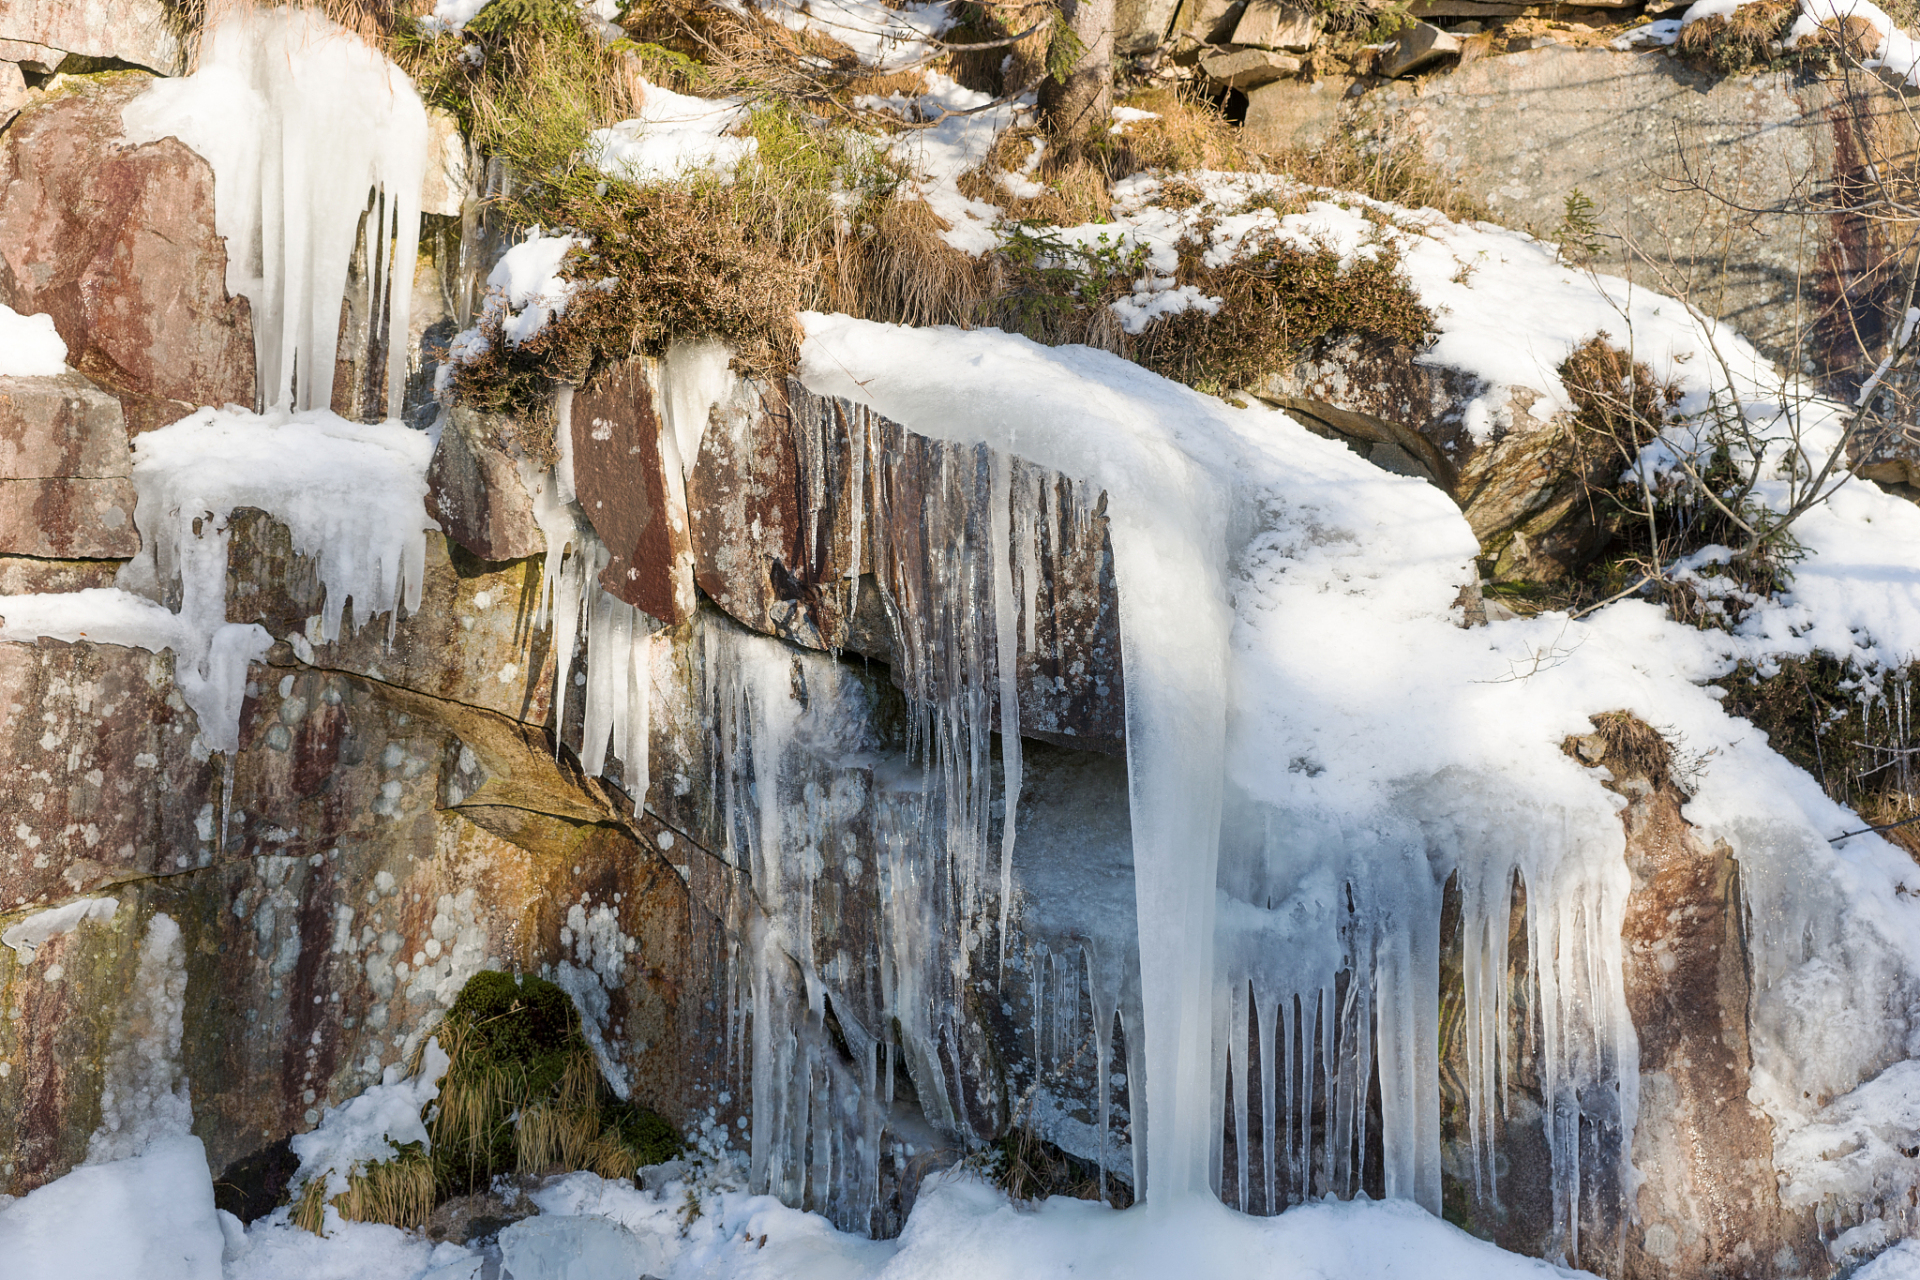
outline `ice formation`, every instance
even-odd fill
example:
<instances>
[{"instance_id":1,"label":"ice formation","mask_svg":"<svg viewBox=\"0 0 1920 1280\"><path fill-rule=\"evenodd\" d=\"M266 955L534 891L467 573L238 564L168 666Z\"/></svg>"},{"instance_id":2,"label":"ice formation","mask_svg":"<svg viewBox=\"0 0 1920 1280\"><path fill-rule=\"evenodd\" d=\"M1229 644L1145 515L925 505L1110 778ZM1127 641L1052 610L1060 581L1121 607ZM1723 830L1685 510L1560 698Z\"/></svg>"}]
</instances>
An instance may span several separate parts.
<instances>
[{"instance_id":1,"label":"ice formation","mask_svg":"<svg viewBox=\"0 0 1920 1280\"><path fill-rule=\"evenodd\" d=\"M193 1113L180 1055L187 982L184 947L178 923L162 912L150 918L140 949L130 998L115 1030L104 1065L100 1125L89 1140L87 1162L99 1164L140 1156L161 1139L189 1134Z\"/></svg>"},{"instance_id":2,"label":"ice formation","mask_svg":"<svg viewBox=\"0 0 1920 1280\"><path fill-rule=\"evenodd\" d=\"M1846 813L1724 715L1703 685L1741 659L1839 644L1842 653L1904 661L1920 650L1920 574L1894 572L1920 531L1910 507L1854 486L1806 519L1804 537L1818 550L1776 611L1729 636L1670 626L1652 606L1624 603L1582 624L1543 618L1470 633L1446 621L1475 545L1457 513L1434 488L1390 477L1260 409L1234 411L1102 354L983 333L914 331L811 315L802 377L930 435L1005 450L1105 488L1121 597L1143 999L1148 1195L1164 1201L1211 1186L1258 1210L1355 1187L1368 1071L1379 1071L1386 1192L1438 1209L1437 982L1442 889L1457 891L1463 911L1469 1125L1478 1179L1491 1186L1511 1058L1506 924L1519 888L1527 900L1525 981L1540 1016L1539 1062L1561 1247L1574 1255L1584 1208L1631 1185L1625 1162L1637 1106L1634 1032L1624 1010L1618 936L1628 887L1615 799L1554 750L1591 713L1623 706L1726 754L1688 810L1692 820L1736 845L1752 910L1769 924L1756 963L1755 1093L1790 1127L1789 1098L1841 1094L1901 1053L1906 1023L1845 994L1847 972L1867 991L1910 988L1912 922L1896 890L1902 859L1872 836L1828 852ZM1652 353L1698 350L1702 338L1635 297ZM1416 700L1375 678L1411 652L1422 652L1427 692ZM1887 590L1849 601L1836 584L1872 564ZM1236 1168L1223 1168L1222 1133L1247 1134L1256 1107L1261 1142L1236 1142ZM1826 430L1806 408L1800 447L1817 450ZM1815 1010L1848 1011L1840 1027L1818 1031Z\"/></svg>"},{"instance_id":3,"label":"ice formation","mask_svg":"<svg viewBox=\"0 0 1920 1280\"><path fill-rule=\"evenodd\" d=\"M26 963L32 963L39 948L52 938L66 933L89 921L111 922L119 909L117 900L109 898L87 897L73 900L60 906L32 914L0 931L0 943L14 950L18 959Z\"/></svg>"},{"instance_id":4,"label":"ice formation","mask_svg":"<svg viewBox=\"0 0 1920 1280\"><path fill-rule=\"evenodd\" d=\"M140 555L121 570L118 586L70 593L0 597L1 634L11 639L44 636L172 650L176 657L175 679L199 719L201 740L212 750L235 750L247 663L263 657L273 638L256 624L227 622L225 598L230 514L240 506L267 510L290 529L294 550L313 558L326 599L303 644L337 640L349 600L359 623L417 607L424 573L427 522L423 506L432 439L393 422L356 425L325 410L259 415L231 408L205 410L137 438L134 447L135 521L143 539Z\"/></svg>"},{"instance_id":5,"label":"ice formation","mask_svg":"<svg viewBox=\"0 0 1920 1280\"><path fill-rule=\"evenodd\" d=\"M215 174L215 226L227 243L228 292L246 296L251 304L261 405L301 410L330 406L343 298L356 241L364 233L372 291L368 314L388 317L383 349L373 353L387 365L387 414L397 417L406 376L410 311L429 135L426 111L408 78L382 55L314 8L241 5L204 35L198 71L183 79L161 79L123 110L128 139L144 142L173 134L208 160Z\"/></svg>"}]
</instances>

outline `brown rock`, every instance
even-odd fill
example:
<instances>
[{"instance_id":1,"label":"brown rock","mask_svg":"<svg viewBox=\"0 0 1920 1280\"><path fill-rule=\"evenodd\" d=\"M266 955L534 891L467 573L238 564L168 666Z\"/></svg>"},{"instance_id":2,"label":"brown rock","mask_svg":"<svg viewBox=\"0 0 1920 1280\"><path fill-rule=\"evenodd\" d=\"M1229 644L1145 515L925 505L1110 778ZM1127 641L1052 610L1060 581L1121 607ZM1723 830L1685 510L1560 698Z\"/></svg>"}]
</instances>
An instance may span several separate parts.
<instances>
[{"instance_id":1,"label":"brown rock","mask_svg":"<svg viewBox=\"0 0 1920 1280\"><path fill-rule=\"evenodd\" d=\"M1246 8L1247 0L1186 0L1175 20L1179 29L1206 44L1222 44L1230 42L1233 32Z\"/></svg>"},{"instance_id":2,"label":"brown rock","mask_svg":"<svg viewBox=\"0 0 1920 1280\"><path fill-rule=\"evenodd\" d=\"M1300 59L1262 49L1250 49L1210 51L1202 56L1199 64L1202 71L1217 83L1236 89L1252 89L1298 73L1301 65Z\"/></svg>"},{"instance_id":3,"label":"brown rock","mask_svg":"<svg viewBox=\"0 0 1920 1280\"><path fill-rule=\"evenodd\" d=\"M1782 1206L1773 1167L1773 1134L1767 1116L1748 1100L1751 1066L1747 1024L1750 988L1742 938L1744 902L1738 886L1738 866L1726 844L1707 845L1680 814L1687 797L1671 780L1669 747L1645 724L1620 714L1595 719L1600 732L1578 741L1581 758L1612 773L1608 786L1631 801L1620 815L1627 834L1626 860L1634 881L1623 923L1624 989L1639 1041L1640 1103L1632 1160L1641 1177L1634 1220L1624 1231L1623 1258L1603 1270L1635 1278L1728 1277L1757 1274L1754 1264L1786 1253L1823 1261L1815 1222ZM1633 740L1659 745L1651 752L1628 749Z\"/></svg>"},{"instance_id":4,"label":"brown rock","mask_svg":"<svg viewBox=\"0 0 1920 1280\"><path fill-rule=\"evenodd\" d=\"M579 503L612 557L599 578L602 589L669 625L685 621L694 611L693 558L683 477L665 464L660 435L663 427L654 407L652 390L643 360L631 359L607 372L592 389L575 393L571 413L574 484Z\"/></svg>"},{"instance_id":5,"label":"brown rock","mask_svg":"<svg viewBox=\"0 0 1920 1280\"><path fill-rule=\"evenodd\" d=\"M1346 108L1357 82L1349 77L1317 75L1313 81L1281 80L1248 91L1248 107L1241 134L1244 145L1270 155L1321 146L1341 131Z\"/></svg>"},{"instance_id":6,"label":"brown rock","mask_svg":"<svg viewBox=\"0 0 1920 1280\"><path fill-rule=\"evenodd\" d=\"M27 102L28 94L24 77L19 66L11 61L0 61L0 128L4 128Z\"/></svg>"},{"instance_id":7,"label":"brown rock","mask_svg":"<svg viewBox=\"0 0 1920 1280\"><path fill-rule=\"evenodd\" d=\"M0 138L0 300L22 314L49 313L68 348L70 364L119 396L132 433L164 425L205 404L254 403L253 350L247 304L225 293L225 247L213 227L213 175L207 163L173 138L130 148L123 143L119 111L149 83L143 75L92 77L26 108Z\"/></svg>"},{"instance_id":8,"label":"brown rock","mask_svg":"<svg viewBox=\"0 0 1920 1280\"><path fill-rule=\"evenodd\" d=\"M502 562L543 553L547 545L534 517L532 504L514 459L499 444L498 420L460 405L448 412L427 475L429 490L425 506L451 539L483 561Z\"/></svg>"},{"instance_id":9,"label":"brown rock","mask_svg":"<svg viewBox=\"0 0 1920 1280\"><path fill-rule=\"evenodd\" d=\"M1231 44L1299 52L1310 51L1318 37L1320 24L1317 15L1310 10L1272 0L1250 0L1232 33Z\"/></svg>"},{"instance_id":10,"label":"brown rock","mask_svg":"<svg viewBox=\"0 0 1920 1280\"><path fill-rule=\"evenodd\" d=\"M60 559L129 559L139 551L140 539L132 518L137 496L130 479L0 479L0 554Z\"/></svg>"},{"instance_id":11,"label":"brown rock","mask_svg":"<svg viewBox=\"0 0 1920 1280\"><path fill-rule=\"evenodd\" d=\"M197 865L196 817L210 777L203 750L195 760L196 720L172 684L172 657L116 646L43 641L0 645L0 812L7 814L7 839L0 851L0 912L53 902L126 879Z\"/></svg>"},{"instance_id":12,"label":"brown rock","mask_svg":"<svg viewBox=\"0 0 1920 1280\"><path fill-rule=\"evenodd\" d=\"M1402 32L1391 48L1384 53L1377 67L1377 74L1389 79L1398 78L1435 65L1460 51L1460 42L1457 38L1428 23L1420 22Z\"/></svg>"},{"instance_id":13,"label":"brown rock","mask_svg":"<svg viewBox=\"0 0 1920 1280\"><path fill-rule=\"evenodd\" d=\"M345 626L335 644L322 644L316 624L325 596L314 562L294 551L288 528L261 511L243 508L231 515L227 618L234 622L258 622L277 638L297 634L311 646L313 666L360 675L443 700L465 704L536 724L547 722L553 686L550 629L533 627L542 578L542 563L532 558L495 563L473 561L458 545L436 536L428 536L420 610L389 624L384 617L364 626Z\"/></svg>"},{"instance_id":14,"label":"brown rock","mask_svg":"<svg viewBox=\"0 0 1920 1280\"><path fill-rule=\"evenodd\" d=\"M88 67L128 64L171 76L185 72L187 57L178 22L161 0L8 0L0 9L0 41L30 42L56 50L84 61ZM58 61L47 70L58 69Z\"/></svg>"},{"instance_id":15,"label":"brown rock","mask_svg":"<svg viewBox=\"0 0 1920 1280\"><path fill-rule=\"evenodd\" d=\"M0 595L68 592L113 586L120 562L116 560L64 560L0 555Z\"/></svg>"},{"instance_id":16,"label":"brown rock","mask_svg":"<svg viewBox=\"0 0 1920 1280\"><path fill-rule=\"evenodd\" d=\"M54 377L0 377L0 479L121 478L131 475L131 456L120 402L75 373Z\"/></svg>"}]
</instances>

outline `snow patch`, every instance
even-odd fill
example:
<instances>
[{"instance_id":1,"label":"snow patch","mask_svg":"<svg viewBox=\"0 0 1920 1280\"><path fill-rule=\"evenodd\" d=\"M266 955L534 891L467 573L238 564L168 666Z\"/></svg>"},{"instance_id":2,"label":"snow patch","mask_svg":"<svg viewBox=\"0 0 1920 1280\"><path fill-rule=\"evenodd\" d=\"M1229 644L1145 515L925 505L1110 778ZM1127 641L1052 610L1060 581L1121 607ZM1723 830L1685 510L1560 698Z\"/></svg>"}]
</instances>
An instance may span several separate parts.
<instances>
[{"instance_id":1,"label":"snow patch","mask_svg":"<svg viewBox=\"0 0 1920 1280\"><path fill-rule=\"evenodd\" d=\"M68 371L66 361L68 349L56 330L52 316L45 314L25 316L0 303L0 376L13 377L56 376Z\"/></svg>"}]
</instances>

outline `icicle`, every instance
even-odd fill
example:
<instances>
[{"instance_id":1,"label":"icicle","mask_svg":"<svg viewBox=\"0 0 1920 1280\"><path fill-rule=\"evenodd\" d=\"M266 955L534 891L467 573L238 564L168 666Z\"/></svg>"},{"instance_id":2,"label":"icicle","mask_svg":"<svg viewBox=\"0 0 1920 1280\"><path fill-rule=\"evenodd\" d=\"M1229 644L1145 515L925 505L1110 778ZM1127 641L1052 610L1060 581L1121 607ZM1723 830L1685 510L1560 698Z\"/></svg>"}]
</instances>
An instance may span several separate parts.
<instances>
[{"instance_id":1,"label":"icicle","mask_svg":"<svg viewBox=\"0 0 1920 1280\"><path fill-rule=\"evenodd\" d=\"M129 140L143 142L174 134L207 159L215 172L215 227L227 241L227 288L251 302L260 398L269 406L309 410L330 405L340 315L354 243L372 192L379 193L367 234L368 268L387 282L388 416L398 414L407 371L409 314L429 132L425 109L407 77L385 57L315 9L237 7L204 35L199 71L184 79L158 81L122 112Z\"/></svg>"},{"instance_id":2,"label":"icicle","mask_svg":"<svg viewBox=\"0 0 1920 1280\"><path fill-rule=\"evenodd\" d=\"M1021 744L1017 682L1018 673L1017 632L1011 546L1011 513L1012 459L1000 452L993 459L988 516L1000 716L1004 807L1001 847L998 971L1004 971L1007 940L1012 903L1013 861L1022 778Z\"/></svg>"}]
</instances>

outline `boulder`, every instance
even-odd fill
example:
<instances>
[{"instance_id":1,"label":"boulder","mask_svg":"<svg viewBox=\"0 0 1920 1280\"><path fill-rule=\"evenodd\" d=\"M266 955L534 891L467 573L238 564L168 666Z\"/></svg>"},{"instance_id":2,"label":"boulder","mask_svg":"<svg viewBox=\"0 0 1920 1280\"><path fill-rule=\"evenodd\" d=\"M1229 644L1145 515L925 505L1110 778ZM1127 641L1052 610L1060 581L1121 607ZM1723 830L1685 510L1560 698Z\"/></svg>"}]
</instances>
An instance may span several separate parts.
<instances>
[{"instance_id":1,"label":"boulder","mask_svg":"<svg viewBox=\"0 0 1920 1280\"><path fill-rule=\"evenodd\" d=\"M518 464L500 444L500 419L458 405L446 414L428 473L427 509L453 541L479 559L495 562L519 559L543 553L547 548Z\"/></svg>"},{"instance_id":2,"label":"boulder","mask_svg":"<svg viewBox=\"0 0 1920 1280\"><path fill-rule=\"evenodd\" d=\"M1350 77L1335 75L1316 75L1311 81L1285 78L1248 90L1248 106L1241 132L1242 143L1253 150L1274 155L1322 146L1338 135L1345 127L1353 100L1361 91L1359 82Z\"/></svg>"},{"instance_id":3,"label":"boulder","mask_svg":"<svg viewBox=\"0 0 1920 1280\"><path fill-rule=\"evenodd\" d=\"M76 68L66 63L73 58L82 70L116 66L135 66L165 75L181 75L187 68L187 46L182 34L183 22L162 0L11 0L0 8L0 44L23 43L40 47L33 59L43 73ZM7 54L9 61L29 61Z\"/></svg>"},{"instance_id":4,"label":"boulder","mask_svg":"<svg viewBox=\"0 0 1920 1280\"><path fill-rule=\"evenodd\" d=\"M1569 44L1477 60L1430 82L1383 84L1352 103L1353 132L1419 147L1432 168L1501 223L1551 237L1564 220L1567 196L1577 189L1591 199L1603 237L1592 265L1604 272L1641 279L1694 280L1696 295L1775 361L1837 379L1843 393L1872 370L1878 354L1899 273L1886 265L1898 254L1868 215L1812 206L1807 192L1866 189L1873 164L1907 164L1920 139L1898 94L1870 76L1831 78L1786 71L1724 77L1701 73L1659 51L1624 53ZM1261 94L1277 99L1298 89L1284 83L1257 91L1247 119L1252 132Z\"/></svg>"},{"instance_id":5,"label":"boulder","mask_svg":"<svg viewBox=\"0 0 1920 1280\"><path fill-rule=\"evenodd\" d=\"M1231 42L1237 45L1296 52L1311 50L1319 35L1320 19L1312 10L1284 3L1279 0L1249 0L1231 36Z\"/></svg>"},{"instance_id":6,"label":"boulder","mask_svg":"<svg viewBox=\"0 0 1920 1280\"><path fill-rule=\"evenodd\" d=\"M1162 43L1179 6L1178 0L1114 0L1114 47L1118 54L1148 54Z\"/></svg>"},{"instance_id":7,"label":"boulder","mask_svg":"<svg viewBox=\"0 0 1920 1280\"><path fill-rule=\"evenodd\" d=\"M0 130L4 128L18 113L28 100L28 90L20 68L17 64L9 61L0 61Z\"/></svg>"},{"instance_id":8,"label":"boulder","mask_svg":"<svg viewBox=\"0 0 1920 1280\"><path fill-rule=\"evenodd\" d=\"M125 559L137 553L140 540L132 520L136 496L130 479L131 457L120 403L75 373L52 377L0 378L0 553L43 558Z\"/></svg>"},{"instance_id":9,"label":"boulder","mask_svg":"<svg viewBox=\"0 0 1920 1280\"><path fill-rule=\"evenodd\" d=\"M1215 45L1229 43L1247 5L1247 0L1186 0L1174 21L1177 34L1184 34L1205 44Z\"/></svg>"},{"instance_id":10,"label":"boulder","mask_svg":"<svg viewBox=\"0 0 1920 1280\"><path fill-rule=\"evenodd\" d=\"M684 477L673 450L663 447L663 423L655 408L653 387L644 359L633 358L606 372L589 388L575 393L570 413L573 480L579 504L612 557L600 576L600 588L663 622L671 624L687 621L694 609L694 569Z\"/></svg>"},{"instance_id":11,"label":"boulder","mask_svg":"<svg viewBox=\"0 0 1920 1280\"><path fill-rule=\"evenodd\" d=\"M1202 56L1199 64L1202 71L1215 82L1230 88L1248 90L1297 74L1301 66L1300 59L1264 49L1247 48L1236 50L1211 50Z\"/></svg>"},{"instance_id":12,"label":"boulder","mask_svg":"<svg viewBox=\"0 0 1920 1280\"><path fill-rule=\"evenodd\" d=\"M227 295L225 245L213 226L213 172L202 159L172 137L136 147L124 146L119 111L149 83L144 75L128 73L71 80L24 109L0 139L0 300L22 314L49 313L70 352L69 363L120 398L129 430L136 433L172 422L201 404L254 403L252 332L247 303Z\"/></svg>"},{"instance_id":13,"label":"boulder","mask_svg":"<svg viewBox=\"0 0 1920 1280\"><path fill-rule=\"evenodd\" d=\"M1383 53L1376 68L1377 74L1389 79L1399 78L1420 70L1431 68L1443 60L1460 52L1461 46L1459 39L1428 23L1420 22L1403 31L1390 48Z\"/></svg>"}]
</instances>

